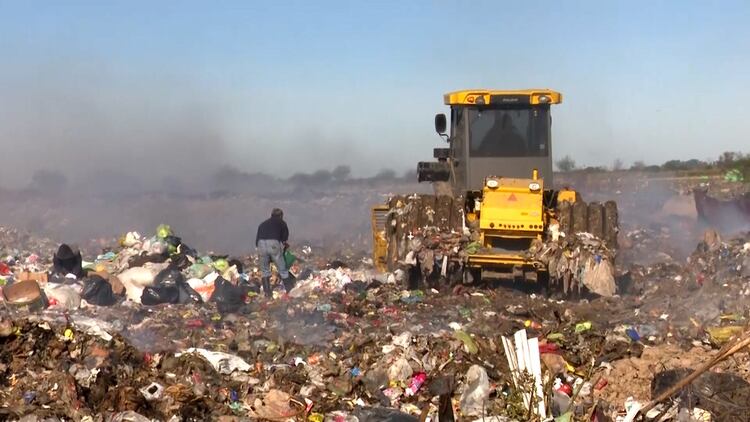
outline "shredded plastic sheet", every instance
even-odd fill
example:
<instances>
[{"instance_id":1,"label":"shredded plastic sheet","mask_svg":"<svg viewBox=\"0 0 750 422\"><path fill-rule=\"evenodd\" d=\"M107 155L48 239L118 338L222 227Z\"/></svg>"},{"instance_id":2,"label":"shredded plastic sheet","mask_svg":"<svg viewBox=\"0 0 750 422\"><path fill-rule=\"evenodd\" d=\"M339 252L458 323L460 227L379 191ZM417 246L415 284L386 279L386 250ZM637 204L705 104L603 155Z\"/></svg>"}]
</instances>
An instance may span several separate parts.
<instances>
[{"instance_id":1,"label":"shredded plastic sheet","mask_svg":"<svg viewBox=\"0 0 750 422\"><path fill-rule=\"evenodd\" d=\"M220 352L215 352L200 348L189 348L184 352L175 354L176 358L185 353L195 353L200 355L211 364L216 371L222 374L229 375L236 371L241 371L245 372L250 370L252 366L238 356Z\"/></svg>"}]
</instances>

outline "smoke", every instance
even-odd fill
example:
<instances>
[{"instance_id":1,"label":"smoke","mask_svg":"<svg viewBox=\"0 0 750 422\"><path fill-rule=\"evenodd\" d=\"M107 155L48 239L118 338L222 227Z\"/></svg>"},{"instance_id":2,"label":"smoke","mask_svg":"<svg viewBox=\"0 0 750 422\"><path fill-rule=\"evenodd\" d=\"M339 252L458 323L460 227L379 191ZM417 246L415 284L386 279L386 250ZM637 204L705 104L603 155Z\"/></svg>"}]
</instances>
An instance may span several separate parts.
<instances>
[{"instance_id":1,"label":"smoke","mask_svg":"<svg viewBox=\"0 0 750 422\"><path fill-rule=\"evenodd\" d=\"M176 176L188 180L208 174L225 161L228 153L222 129L221 108L197 87L182 80L168 80L162 76L139 75L130 77L101 63L72 63L68 61L49 61L36 67L6 68L0 75L3 96L0 100L0 143L7 154L0 172L4 185L17 186L38 170L57 171L72 181L81 189L97 189L130 190L134 184L152 184L168 176Z\"/></svg>"},{"instance_id":2,"label":"smoke","mask_svg":"<svg viewBox=\"0 0 750 422\"><path fill-rule=\"evenodd\" d=\"M283 208L291 229L294 244L308 243L335 252L361 253L371 250L370 210L371 206L385 203L389 193L408 193L428 190L429 186L417 185L415 175L410 172L400 176L393 170L385 170L370 178L354 178L346 166L306 173L299 172L285 179L258 172L250 173L225 165L219 171L188 186L177 180L165 180L161 187L144 186L120 173L100 172L92 182L98 189L82 189L57 172L46 170L35 173L27 189L0 190L0 225L9 225L70 243L76 243L90 250L124 232L132 230L151 234L157 225L167 222L190 245L202 251L241 254L253 251L256 226L268 216L272 208Z\"/></svg>"},{"instance_id":3,"label":"smoke","mask_svg":"<svg viewBox=\"0 0 750 422\"><path fill-rule=\"evenodd\" d=\"M620 231L620 239L624 239L635 230L647 230L653 238L650 242L648 250L640 251L634 260L644 264L653 259L661 259L658 254L663 253L677 260L682 260L692 253L701 235L694 204L692 197L680 191L674 181L650 178L646 173L634 171L623 173L582 172L556 175L555 183L559 187L569 187L579 191L586 202L600 202L613 201L617 202Z\"/></svg>"}]
</instances>

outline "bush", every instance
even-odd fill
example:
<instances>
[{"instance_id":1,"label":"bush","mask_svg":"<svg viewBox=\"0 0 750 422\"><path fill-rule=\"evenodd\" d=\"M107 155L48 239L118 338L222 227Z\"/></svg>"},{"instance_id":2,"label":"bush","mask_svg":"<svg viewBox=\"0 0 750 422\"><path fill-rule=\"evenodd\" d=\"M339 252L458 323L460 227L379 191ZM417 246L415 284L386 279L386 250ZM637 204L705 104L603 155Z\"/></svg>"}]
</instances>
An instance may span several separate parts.
<instances>
[{"instance_id":1,"label":"bush","mask_svg":"<svg viewBox=\"0 0 750 422\"><path fill-rule=\"evenodd\" d=\"M576 164L575 162L570 156L566 155L566 156L562 158L556 162L556 165L559 171L566 172L572 171L576 168Z\"/></svg>"}]
</instances>

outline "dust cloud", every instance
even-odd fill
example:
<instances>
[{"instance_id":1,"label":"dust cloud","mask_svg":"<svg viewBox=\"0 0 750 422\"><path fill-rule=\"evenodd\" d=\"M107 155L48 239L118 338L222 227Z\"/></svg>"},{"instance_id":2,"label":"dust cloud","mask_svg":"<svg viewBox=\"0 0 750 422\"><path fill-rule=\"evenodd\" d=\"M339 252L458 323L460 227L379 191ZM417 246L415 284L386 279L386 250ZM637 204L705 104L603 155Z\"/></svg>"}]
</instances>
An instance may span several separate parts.
<instances>
[{"instance_id":1,"label":"dust cloud","mask_svg":"<svg viewBox=\"0 0 750 422\"><path fill-rule=\"evenodd\" d=\"M339 244L340 248L369 248L369 207L384 200L382 193L416 180L413 174L386 169L371 178L355 178L357 171L375 165L358 154L347 139L327 139L324 132L308 126L305 136L280 146L285 135L238 131L236 103L199 84L155 69L153 74L129 74L130 69L91 59L76 61L51 58L38 63L4 67L0 73L0 145L4 151L0 174L0 225L13 226L68 242L85 243L97 238L111 238L131 229L150 234L159 223L171 224L187 243L199 249L241 254L253 248L255 228L275 206L284 208L295 241ZM286 149L300 152L286 161L278 159ZM263 119L248 112L244 120ZM268 174L268 168L276 168L278 172Z\"/></svg>"}]
</instances>

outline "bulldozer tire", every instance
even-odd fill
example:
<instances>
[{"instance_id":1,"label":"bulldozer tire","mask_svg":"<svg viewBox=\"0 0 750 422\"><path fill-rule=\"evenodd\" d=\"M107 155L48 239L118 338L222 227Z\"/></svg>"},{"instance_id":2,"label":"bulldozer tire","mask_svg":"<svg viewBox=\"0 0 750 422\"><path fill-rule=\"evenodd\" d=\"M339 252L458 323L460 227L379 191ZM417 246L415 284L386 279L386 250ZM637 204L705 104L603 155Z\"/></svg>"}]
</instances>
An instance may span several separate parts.
<instances>
[{"instance_id":1,"label":"bulldozer tire","mask_svg":"<svg viewBox=\"0 0 750 422\"><path fill-rule=\"evenodd\" d=\"M619 229L619 216L616 202L612 201L607 201L604 205L604 229L603 238L609 248L617 248L617 240Z\"/></svg>"},{"instance_id":2,"label":"bulldozer tire","mask_svg":"<svg viewBox=\"0 0 750 422\"><path fill-rule=\"evenodd\" d=\"M582 201L576 201L572 206L572 232L575 233L586 232L588 229L588 207L586 203Z\"/></svg>"},{"instance_id":3,"label":"bulldozer tire","mask_svg":"<svg viewBox=\"0 0 750 422\"><path fill-rule=\"evenodd\" d=\"M598 238L603 239L604 237L604 206L597 202L593 202L588 205L588 223L587 221L588 228L588 232Z\"/></svg>"},{"instance_id":4,"label":"bulldozer tire","mask_svg":"<svg viewBox=\"0 0 750 422\"><path fill-rule=\"evenodd\" d=\"M557 215L559 223L559 230L564 233L570 233L572 228L572 204L566 200L562 202L558 203L557 210Z\"/></svg>"}]
</instances>

